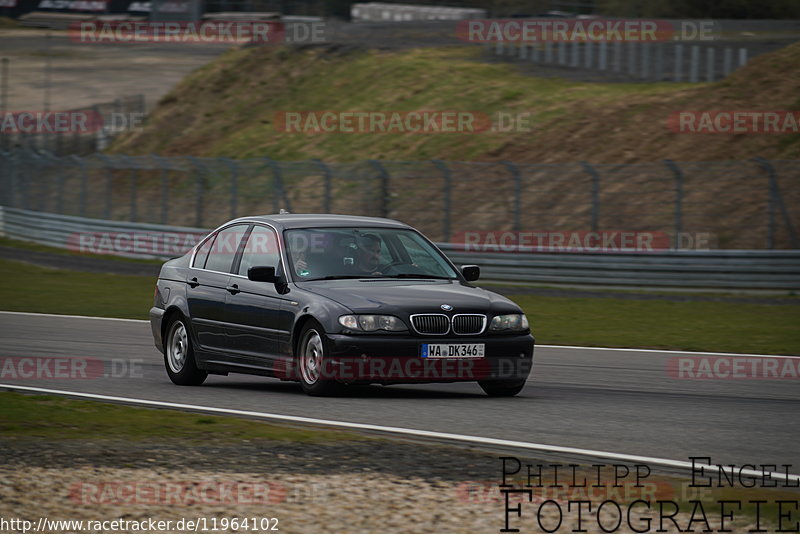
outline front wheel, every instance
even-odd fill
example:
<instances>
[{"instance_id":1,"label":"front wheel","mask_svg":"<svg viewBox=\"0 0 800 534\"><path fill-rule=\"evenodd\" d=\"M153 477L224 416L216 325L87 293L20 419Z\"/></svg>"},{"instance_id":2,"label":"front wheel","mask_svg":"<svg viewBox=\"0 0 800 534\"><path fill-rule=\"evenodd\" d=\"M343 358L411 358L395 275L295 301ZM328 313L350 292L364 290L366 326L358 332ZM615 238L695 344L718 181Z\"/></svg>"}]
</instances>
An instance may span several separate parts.
<instances>
[{"instance_id":1,"label":"front wheel","mask_svg":"<svg viewBox=\"0 0 800 534\"><path fill-rule=\"evenodd\" d=\"M517 395L524 387L526 382L524 378L523 380L485 381L479 381L480 386L488 396L495 397L508 397Z\"/></svg>"},{"instance_id":2,"label":"front wheel","mask_svg":"<svg viewBox=\"0 0 800 534\"><path fill-rule=\"evenodd\" d=\"M178 385L199 385L203 383L209 374L197 367L186 321L181 317L176 317L169 324L167 328L167 335L164 342L164 354L166 371L172 382Z\"/></svg>"},{"instance_id":3,"label":"front wheel","mask_svg":"<svg viewBox=\"0 0 800 534\"><path fill-rule=\"evenodd\" d=\"M301 332L298 345L299 375L301 387L306 394L313 396L328 396L338 394L343 386L333 378L325 375L331 374L331 370L326 361L328 354L326 346L324 329L317 322L311 321L305 325Z\"/></svg>"}]
</instances>

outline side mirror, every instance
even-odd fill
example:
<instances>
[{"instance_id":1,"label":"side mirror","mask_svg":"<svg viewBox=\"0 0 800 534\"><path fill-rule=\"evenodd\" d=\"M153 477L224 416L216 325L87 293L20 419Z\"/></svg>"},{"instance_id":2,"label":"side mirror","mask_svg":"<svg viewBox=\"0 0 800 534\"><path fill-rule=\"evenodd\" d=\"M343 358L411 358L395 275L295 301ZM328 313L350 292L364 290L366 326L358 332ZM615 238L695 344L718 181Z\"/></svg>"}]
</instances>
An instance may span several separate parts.
<instances>
[{"instance_id":1,"label":"side mirror","mask_svg":"<svg viewBox=\"0 0 800 534\"><path fill-rule=\"evenodd\" d=\"M464 277L468 281L474 281L479 279L480 275L480 267L476 265L462 265L461 268L461 272Z\"/></svg>"},{"instance_id":2,"label":"side mirror","mask_svg":"<svg viewBox=\"0 0 800 534\"><path fill-rule=\"evenodd\" d=\"M248 267L247 275L248 279L252 281L277 283L281 279L276 275L275 266L254 266L249 268Z\"/></svg>"}]
</instances>

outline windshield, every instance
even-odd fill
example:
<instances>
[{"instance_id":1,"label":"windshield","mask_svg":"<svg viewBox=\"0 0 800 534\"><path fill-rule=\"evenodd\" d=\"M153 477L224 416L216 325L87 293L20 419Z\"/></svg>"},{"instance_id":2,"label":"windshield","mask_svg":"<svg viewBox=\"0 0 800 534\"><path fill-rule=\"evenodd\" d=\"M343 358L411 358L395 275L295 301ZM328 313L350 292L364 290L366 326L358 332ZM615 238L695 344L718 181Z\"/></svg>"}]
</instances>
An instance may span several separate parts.
<instances>
[{"instance_id":1,"label":"windshield","mask_svg":"<svg viewBox=\"0 0 800 534\"><path fill-rule=\"evenodd\" d=\"M372 228L309 228L285 231L285 239L290 265L296 280L310 280L371 277L380 278L426 278L457 279L457 274L441 254L416 232L404 229Z\"/></svg>"}]
</instances>

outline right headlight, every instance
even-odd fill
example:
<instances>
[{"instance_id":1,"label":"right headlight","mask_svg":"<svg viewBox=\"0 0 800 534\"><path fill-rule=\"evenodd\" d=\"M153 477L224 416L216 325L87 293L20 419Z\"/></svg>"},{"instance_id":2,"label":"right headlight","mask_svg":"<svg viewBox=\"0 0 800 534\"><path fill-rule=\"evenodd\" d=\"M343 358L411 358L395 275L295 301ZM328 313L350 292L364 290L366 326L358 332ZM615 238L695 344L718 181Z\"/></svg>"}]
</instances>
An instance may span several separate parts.
<instances>
[{"instance_id":1,"label":"right headlight","mask_svg":"<svg viewBox=\"0 0 800 534\"><path fill-rule=\"evenodd\" d=\"M359 330L369 332L380 330L393 331L403 331L407 330L405 323L400 319L396 317L388 315L347 315L339 317L339 323L346 328L353 330Z\"/></svg>"},{"instance_id":2,"label":"right headlight","mask_svg":"<svg viewBox=\"0 0 800 534\"><path fill-rule=\"evenodd\" d=\"M499 315L494 317L489 327L489 331L525 331L529 329L529 324L525 314L505 314L503 315Z\"/></svg>"}]
</instances>

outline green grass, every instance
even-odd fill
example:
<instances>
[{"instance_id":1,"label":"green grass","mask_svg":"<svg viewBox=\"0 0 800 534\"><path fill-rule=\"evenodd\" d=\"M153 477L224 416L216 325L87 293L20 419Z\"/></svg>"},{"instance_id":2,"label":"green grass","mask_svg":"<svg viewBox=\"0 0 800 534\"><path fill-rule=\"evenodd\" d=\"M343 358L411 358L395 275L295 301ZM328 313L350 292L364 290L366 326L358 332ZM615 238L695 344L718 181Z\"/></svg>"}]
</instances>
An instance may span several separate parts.
<instances>
[{"instance_id":1,"label":"green grass","mask_svg":"<svg viewBox=\"0 0 800 534\"><path fill-rule=\"evenodd\" d=\"M214 443L231 443L243 440L283 440L299 442L312 442L369 439L358 434L331 430L318 430L271 424L239 418L194 414L170 410L131 407L83 400L74 400L56 396L28 395L3 391L0 395L0 436L9 437L66 440L94 439L99 436L109 436L116 440L137 441L165 438L190 442L207 443L210 430L214 433Z\"/></svg>"},{"instance_id":2,"label":"green grass","mask_svg":"<svg viewBox=\"0 0 800 534\"><path fill-rule=\"evenodd\" d=\"M616 294L610 291L607 298L553 297L518 295L511 298L523 307L529 318L538 343L548 344L651 348L686 350L783 354L800 354L800 305L769 305L711 301L676 302L661 300L639 300L615 298ZM4 282L0 289L0 307L4 310L146 319L152 303L154 280L148 277L84 273L38 267L16 262L0 260L0 276Z\"/></svg>"},{"instance_id":3,"label":"green grass","mask_svg":"<svg viewBox=\"0 0 800 534\"><path fill-rule=\"evenodd\" d=\"M0 260L0 306L3 310L129 318L136 319L147 319L149 310L152 306L156 278L126 275L86 273L46 268L12 261Z\"/></svg>"},{"instance_id":4,"label":"green grass","mask_svg":"<svg viewBox=\"0 0 800 534\"><path fill-rule=\"evenodd\" d=\"M162 264L164 260L158 259L134 258L115 255L104 255L87 253L43 245L42 244L4 237L0 237L0 246L11 247L26 250L71 256L76 256L99 259L148 264Z\"/></svg>"},{"instance_id":5,"label":"green grass","mask_svg":"<svg viewBox=\"0 0 800 534\"><path fill-rule=\"evenodd\" d=\"M770 305L707 301L675 302L660 300L639 300L607 298L544 297L528 295L519 295L510 297L525 309L538 343L549 344L676 349L683 350L779 354L800 354L800 305Z\"/></svg>"}]
</instances>

